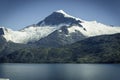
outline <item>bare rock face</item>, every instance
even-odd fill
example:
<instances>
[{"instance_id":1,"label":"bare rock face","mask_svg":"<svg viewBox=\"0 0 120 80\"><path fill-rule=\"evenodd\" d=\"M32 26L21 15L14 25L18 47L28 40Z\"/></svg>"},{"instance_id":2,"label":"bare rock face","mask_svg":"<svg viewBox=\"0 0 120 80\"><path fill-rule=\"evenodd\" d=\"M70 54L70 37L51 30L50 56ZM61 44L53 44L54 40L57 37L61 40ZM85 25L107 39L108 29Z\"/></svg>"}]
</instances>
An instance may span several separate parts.
<instances>
[{"instance_id":1,"label":"bare rock face","mask_svg":"<svg viewBox=\"0 0 120 80\"><path fill-rule=\"evenodd\" d=\"M4 31L3 28L0 28L0 35L4 35Z\"/></svg>"},{"instance_id":2,"label":"bare rock face","mask_svg":"<svg viewBox=\"0 0 120 80\"><path fill-rule=\"evenodd\" d=\"M42 21L37 24L38 26L51 25L55 25L66 24L70 24L71 25L76 24L80 25L81 24L78 24L82 22L79 20L74 19L76 18L70 17L66 17L66 13L64 12L65 13L57 12L53 12L52 14L47 17ZM43 25L43 23L44 23L44 24Z\"/></svg>"}]
</instances>

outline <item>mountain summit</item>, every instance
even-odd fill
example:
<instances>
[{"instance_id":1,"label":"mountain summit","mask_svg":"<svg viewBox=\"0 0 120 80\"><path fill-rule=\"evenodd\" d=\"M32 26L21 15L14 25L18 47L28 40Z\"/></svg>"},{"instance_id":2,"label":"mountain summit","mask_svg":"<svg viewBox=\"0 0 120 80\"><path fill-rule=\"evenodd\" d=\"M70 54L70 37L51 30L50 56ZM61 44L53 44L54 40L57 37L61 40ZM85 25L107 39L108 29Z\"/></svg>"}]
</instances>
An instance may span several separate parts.
<instances>
[{"instance_id":1,"label":"mountain summit","mask_svg":"<svg viewBox=\"0 0 120 80\"><path fill-rule=\"evenodd\" d=\"M74 17L69 15L65 12L63 10L59 10L57 11L56 11L51 14L43 20L38 23L37 25L40 26L49 25L54 26L56 25L67 24L67 25L70 24L68 25L77 24L81 22L80 19L78 19Z\"/></svg>"},{"instance_id":2,"label":"mountain summit","mask_svg":"<svg viewBox=\"0 0 120 80\"><path fill-rule=\"evenodd\" d=\"M37 43L38 45L49 46L47 45L52 46L50 45L57 46L64 45L73 43L77 41L82 40L89 37L94 36L110 34L120 33L120 27L115 27L102 24L95 21L87 21L79 19L69 15L62 10L59 10L54 12L41 21L36 24L26 27L19 31L15 31L11 29L1 27L0 30L0 36L4 37L8 43L10 40L11 42L18 43L26 44L31 43Z\"/></svg>"},{"instance_id":3,"label":"mountain summit","mask_svg":"<svg viewBox=\"0 0 120 80\"><path fill-rule=\"evenodd\" d=\"M64 17L70 17L68 18L72 17L70 18L76 18L66 13L66 12L62 10L58 10L54 12L59 13L60 13L64 15Z\"/></svg>"}]
</instances>

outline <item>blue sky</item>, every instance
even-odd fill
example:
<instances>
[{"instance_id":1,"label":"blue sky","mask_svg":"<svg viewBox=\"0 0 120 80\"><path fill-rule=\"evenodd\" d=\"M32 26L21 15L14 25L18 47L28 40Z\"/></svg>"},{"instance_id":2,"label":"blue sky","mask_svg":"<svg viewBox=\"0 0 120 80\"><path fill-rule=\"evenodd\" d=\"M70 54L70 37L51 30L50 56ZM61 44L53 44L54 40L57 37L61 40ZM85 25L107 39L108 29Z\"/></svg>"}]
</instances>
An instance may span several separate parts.
<instances>
[{"instance_id":1,"label":"blue sky","mask_svg":"<svg viewBox=\"0 0 120 80\"><path fill-rule=\"evenodd\" d=\"M14 29L15 30L21 29L26 26L37 23L49 15L54 11L62 9L63 10L69 14L73 16L78 17L85 20L95 20L102 23L109 25L113 25L120 26L120 0L0 0L0 26L3 26Z\"/></svg>"}]
</instances>

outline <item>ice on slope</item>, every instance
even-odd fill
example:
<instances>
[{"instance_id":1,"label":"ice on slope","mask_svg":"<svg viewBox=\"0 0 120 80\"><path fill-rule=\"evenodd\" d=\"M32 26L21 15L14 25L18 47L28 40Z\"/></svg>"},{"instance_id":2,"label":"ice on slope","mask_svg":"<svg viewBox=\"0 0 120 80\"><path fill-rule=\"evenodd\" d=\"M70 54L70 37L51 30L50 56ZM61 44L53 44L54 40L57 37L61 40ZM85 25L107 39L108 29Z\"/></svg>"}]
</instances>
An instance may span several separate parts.
<instances>
[{"instance_id":1,"label":"ice on slope","mask_svg":"<svg viewBox=\"0 0 120 80\"><path fill-rule=\"evenodd\" d=\"M17 43L25 43L37 41L42 38L45 37L57 29L56 27L48 27L50 26L42 27L36 27L30 26L32 27L25 28L24 30L18 31L14 31L10 29L7 30L7 33L6 31L4 37L5 37L7 41L11 41Z\"/></svg>"},{"instance_id":2,"label":"ice on slope","mask_svg":"<svg viewBox=\"0 0 120 80\"><path fill-rule=\"evenodd\" d=\"M69 33L72 33L78 31L82 33L84 35L90 37L90 36L94 36L108 34L120 33L120 27L115 27L109 26L99 23L95 21L86 21L79 18L74 17L68 14L62 10L60 10L56 11L56 12L64 14L64 17L70 17L75 19L78 20L82 21L82 23L80 23L83 27L84 28L77 26L73 26L69 28L68 29Z\"/></svg>"},{"instance_id":3,"label":"ice on slope","mask_svg":"<svg viewBox=\"0 0 120 80\"><path fill-rule=\"evenodd\" d=\"M87 34L89 36L94 36L107 34L111 34L120 33L120 27L114 27L106 25L99 23L95 22L97 21L92 21L90 22L86 21L85 23L81 23L82 27L83 25L84 27L87 31L86 35Z\"/></svg>"},{"instance_id":4,"label":"ice on slope","mask_svg":"<svg viewBox=\"0 0 120 80\"><path fill-rule=\"evenodd\" d=\"M73 33L77 31L81 32L84 36L88 37L100 35L111 34L120 33L120 27L115 27L109 26L99 23L98 23L95 21L85 21L82 23L80 24L84 27L74 26L68 28L69 33Z\"/></svg>"},{"instance_id":5,"label":"ice on slope","mask_svg":"<svg viewBox=\"0 0 120 80\"><path fill-rule=\"evenodd\" d=\"M47 36L56 30L57 30L62 26L64 25L62 24L60 25L56 26L58 27L54 26L53 27L51 26L46 26L42 27L38 26L34 27L36 26L30 26L26 28L22 29L24 30L18 31L14 31L10 29L7 28L6 30L4 27L4 31L5 35L3 35L7 41L11 41L17 43L23 43L25 44L29 42L32 42L40 40L40 39L45 37ZM76 26L72 26L67 28L69 33L69 34L65 36L70 36L71 33L76 33L74 32L78 31L85 36L88 37L100 35L109 34L120 33L120 27L114 27L103 25L105 24L98 23L95 21L89 21L91 22L87 21L82 22L84 23L80 23L83 27Z\"/></svg>"}]
</instances>

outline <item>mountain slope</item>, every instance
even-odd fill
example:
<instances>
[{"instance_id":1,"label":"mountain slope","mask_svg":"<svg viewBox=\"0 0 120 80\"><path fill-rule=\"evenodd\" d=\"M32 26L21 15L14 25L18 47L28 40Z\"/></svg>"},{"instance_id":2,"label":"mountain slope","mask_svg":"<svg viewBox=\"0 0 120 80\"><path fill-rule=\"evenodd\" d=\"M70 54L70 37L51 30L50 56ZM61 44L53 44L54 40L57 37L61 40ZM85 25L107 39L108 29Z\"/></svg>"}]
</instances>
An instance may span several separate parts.
<instances>
[{"instance_id":1,"label":"mountain slope","mask_svg":"<svg viewBox=\"0 0 120 80\"><path fill-rule=\"evenodd\" d=\"M74 59L77 62L102 62L100 63L104 62L102 63L107 62L112 63L116 62L119 63L120 61L120 34L116 34L112 35L106 35L93 37L86 39L82 41L80 41L76 43L71 46L70 45L70 50L71 48L74 54L75 52Z\"/></svg>"},{"instance_id":2,"label":"mountain slope","mask_svg":"<svg viewBox=\"0 0 120 80\"><path fill-rule=\"evenodd\" d=\"M67 45L66 47L56 48L44 48L40 47L36 48L35 47L29 48L23 48L16 50L11 53L0 58L0 61L3 62L12 62L33 63L65 63L120 63L120 34L116 34L112 35L105 35L94 37L88 38L81 41L75 43L71 45Z\"/></svg>"},{"instance_id":3,"label":"mountain slope","mask_svg":"<svg viewBox=\"0 0 120 80\"><path fill-rule=\"evenodd\" d=\"M73 43L77 41L82 40L89 37L101 35L110 34L120 33L120 27L115 27L102 24L95 21L87 21L77 18L74 17L69 15L62 10L61 10L54 12L44 19L36 24L25 27L25 28L18 31L14 31L14 30L2 27L0 29L0 35L2 35L6 40L8 43L9 41L11 42L24 44L31 43L38 43L38 45L47 46L52 46L50 45L54 43L55 47L58 46L69 44Z\"/></svg>"},{"instance_id":4,"label":"mountain slope","mask_svg":"<svg viewBox=\"0 0 120 80\"><path fill-rule=\"evenodd\" d=\"M46 37L41 39L35 43L39 46L50 47L58 47L63 46L69 44L71 44L77 41L82 40L86 38L87 37L83 35L80 31L76 30L75 31L75 32L70 33L68 29L68 28L72 26L62 26L61 28L55 31ZM80 28L82 28L81 26Z\"/></svg>"},{"instance_id":5,"label":"mountain slope","mask_svg":"<svg viewBox=\"0 0 120 80\"><path fill-rule=\"evenodd\" d=\"M79 23L83 22L81 20L71 16L66 13L62 10L57 10L59 11L54 12L43 20L38 23L37 25L42 26L47 25L51 25L52 26L57 25L57 26L62 24L65 25L71 25L75 23L79 24Z\"/></svg>"},{"instance_id":6,"label":"mountain slope","mask_svg":"<svg viewBox=\"0 0 120 80\"><path fill-rule=\"evenodd\" d=\"M53 27L45 26L47 27L43 27L35 26L37 27L31 26L27 27L29 28L24 28L23 30L19 31L14 31L10 29L6 28L7 29L3 28L0 29L3 29L4 35L3 33L3 37L8 41L11 41L15 43L21 43L25 44L29 42L33 42L38 40L46 36L56 30L58 28Z\"/></svg>"}]
</instances>

